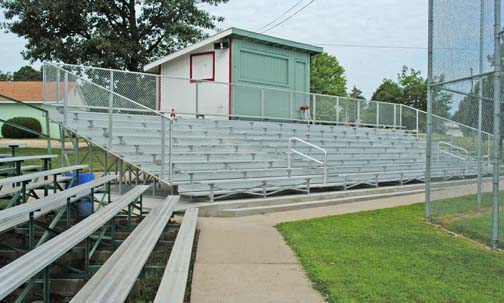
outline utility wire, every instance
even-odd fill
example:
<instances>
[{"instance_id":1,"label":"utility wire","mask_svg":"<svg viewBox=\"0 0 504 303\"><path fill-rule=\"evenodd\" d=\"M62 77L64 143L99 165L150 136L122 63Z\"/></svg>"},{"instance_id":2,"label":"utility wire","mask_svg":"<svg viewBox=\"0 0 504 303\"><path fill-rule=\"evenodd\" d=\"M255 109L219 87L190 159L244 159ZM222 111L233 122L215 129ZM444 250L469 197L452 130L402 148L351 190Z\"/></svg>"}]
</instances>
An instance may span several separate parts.
<instances>
[{"instance_id":1,"label":"utility wire","mask_svg":"<svg viewBox=\"0 0 504 303\"><path fill-rule=\"evenodd\" d=\"M259 32L264 29L266 29L266 28L274 23L287 14L291 11L301 3L305 0L300 0L297 2L287 10L278 17L273 20L267 24L258 29L257 32Z\"/></svg>"},{"instance_id":2,"label":"utility wire","mask_svg":"<svg viewBox=\"0 0 504 303\"><path fill-rule=\"evenodd\" d=\"M269 28L262 31L261 33L264 33L269 31L281 25L295 16L306 8L314 2L316 0L312 0L298 10L278 23Z\"/></svg>"},{"instance_id":3,"label":"utility wire","mask_svg":"<svg viewBox=\"0 0 504 303\"><path fill-rule=\"evenodd\" d=\"M390 49L399 49L422 50L426 50L429 48L425 47L405 46L398 46L376 45L370 45L348 44L338 44L318 43L314 43L314 45L322 46L335 47L339 47L362 48L367 48ZM467 48L447 47L439 47L433 49L438 50L449 50L470 51L479 51L479 49L471 48Z\"/></svg>"}]
</instances>

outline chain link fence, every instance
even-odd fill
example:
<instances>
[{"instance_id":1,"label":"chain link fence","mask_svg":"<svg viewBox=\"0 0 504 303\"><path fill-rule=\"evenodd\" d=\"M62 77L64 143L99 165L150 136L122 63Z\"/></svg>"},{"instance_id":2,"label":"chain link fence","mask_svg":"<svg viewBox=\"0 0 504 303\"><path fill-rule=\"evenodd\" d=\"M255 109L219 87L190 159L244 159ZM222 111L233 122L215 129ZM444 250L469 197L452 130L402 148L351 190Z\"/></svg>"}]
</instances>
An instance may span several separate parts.
<instances>
[{"instance_id":1,"label":"chain link fence","mask_svg":"<svg viewBox=\"0 0 504 303\"><path fill-rule=\"evenodd\" d=\"M459 234L463 235L489 246L495 246L499 239L494 238L499 227L495 219L496 211L493 207L492 180L493 170L494 96L495 81L494 70L494 33L496 0L471 0L467 1L449 0L431 0L432 22L430 33L432 37L432 52L430 56L430 74L432 102L431 113L449 118L450 120L433 117L432 121L430 141L431 164L430 169L431 181L427 204L427 215L433 222ZM501 226L500 241L503 234ZM503 207L502 198L499 207Z\"/></svg>"}]
</instances>

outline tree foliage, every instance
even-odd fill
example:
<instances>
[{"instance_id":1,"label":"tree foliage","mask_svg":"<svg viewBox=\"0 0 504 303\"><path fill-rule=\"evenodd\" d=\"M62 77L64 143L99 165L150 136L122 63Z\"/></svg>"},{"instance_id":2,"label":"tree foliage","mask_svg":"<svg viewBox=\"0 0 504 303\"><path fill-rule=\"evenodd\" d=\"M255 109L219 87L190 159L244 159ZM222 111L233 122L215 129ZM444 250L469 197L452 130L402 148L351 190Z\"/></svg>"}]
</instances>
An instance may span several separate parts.
<instances>
[{"instance_id":1,"label":"tree foliage","mask_svg":"<svg viewBox=\"0 0 504 303\"><path fill-rule=\"evenodd\" d=\"M351 98L357 99L361 99L363 100L367 99L363 96L363 92L355 86L354 85L348 96Z\"/></svg>"},{"instance_id":2,"label":"tree foliage","mask_svg":"<svg viewBox=\"0 0 504 303\"><path fill-rule=\"evenodd\" d=\"M42 75L41 71L36 70L30 66L23 66L17 71L13 73L13 80L16 81L42 81Z\"/></svg>"},{"instance_id":3,"label":"tree foliage","mask_svg":"<svg viewBox=\"0 0 504 303\"><path fill-rule=\"evenodd\" d=\"M42 72L36 70L30 66L23 66L17 71L13 73L8 72L4 73L3 74L0 70L0 81L42 81Z\"/></svg>"},{"instance_id":4,"label":"tree foliage","mask_svg":"<svg viewBox=\"0 0 504 303\"><path fill-rule=\"evenodd\" d=\"M13 21L9 26L10 31L27 40L27 50L22 53L25 58L33 61L40 60L61 61L72 64L88 64L111 68L124 68L135 71L140 69L147 63L197 41L206 36L205 30L216 29L216 23L222 21L222 17L215 16L201 8L201 4L216 6L229 0L75 0L71 1L63 0L0 0L0 4L5 10L5 17Z\"/></svg>"},{"instance_id":5,"label":"tree foliage","mask_svg":"<svg viewBox=\"0 0 504 303\"><path fill-rule=\"evenodd\" d=\"M13 76L12 73L8 72L3 73L5 72L0 71L0 81L11 81L13 80Z\"/></svg>"},{"instance_id":6,"label":"tree foliage","mask_svg":"<svg viewBox=\"0 0 504 303\"><path fill-rule=\"evenodd\" d=\"M311 79L310 88L312 93L340 96L346 96L346 84L345 69L340 64L336 57L327 53L322 53L312 58L311 65Z\"/></svg>"},{"instance_id":7,"label":"tree foliage","mask_svg":"<svg viewBox=\"0 0 504 303\"><path fill-rule=\"evenodd\" d=\"M394 81L390 79L384 79L372 96L372 100L395 103L402 104L425 111L427 110L427 80L421 76L421 72L403 65L401 72L398 74L397 81ZM436 107L433 113L444 117L449 117L450 105L452 100L450 95L439 90L433 90L433 95L436 100Z\"/></svg>"},{"instance_id":8,"label":"tree foliage","mask_svg":"<svg viewBox=\"0 0 504 303\"><path fill-rule=\"evenodd\" d=\"M403 94L402 89L399 84L389 79L384 79L383 81L377 89L373 94L371 100L388 102L393 103L401 103L403 99L401 94Z\"/></svg>"}]
</instances>

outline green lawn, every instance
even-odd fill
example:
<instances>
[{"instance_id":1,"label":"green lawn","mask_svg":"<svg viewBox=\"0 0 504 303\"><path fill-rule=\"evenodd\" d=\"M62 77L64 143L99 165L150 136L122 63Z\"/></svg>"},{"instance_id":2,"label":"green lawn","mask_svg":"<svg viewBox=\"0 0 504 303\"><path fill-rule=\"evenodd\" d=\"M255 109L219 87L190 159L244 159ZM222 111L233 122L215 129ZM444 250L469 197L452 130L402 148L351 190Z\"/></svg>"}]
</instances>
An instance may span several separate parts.
<instances>
[{"instance_id":1,"label":"green lawn","mask_svg":"<svg viewBox=\"0 0 504 303\"><path fill-rule=\"evenodd\" d=\"M425 223L423 218L424 208L423 203L411 206L403 207L280 224L278 229L297 254L316 288L328 296L328 302L500 302L504 302L504 254L489 250L462 238L452 236L433 226Z\"/></svg>"},{"instance_id":2,"label":"green lawn","mask_svg":"<svg viewBox=\"0 0 504 303\"><path fill-rule=\"evenodd\" d=\"M482 194L482 202L480 212L477 211L477 195L470 195L459 197L433 201L432 204L432 214L434 223L442 225L449 230L468 237L488 246L491 246L492 222L492 200L493 194L491 192ZM501 223L499 227L500 231L500 246L502 247L504 243L504 190L499 194L501 207L500 220Z\"/></svg>"}]
</instances>

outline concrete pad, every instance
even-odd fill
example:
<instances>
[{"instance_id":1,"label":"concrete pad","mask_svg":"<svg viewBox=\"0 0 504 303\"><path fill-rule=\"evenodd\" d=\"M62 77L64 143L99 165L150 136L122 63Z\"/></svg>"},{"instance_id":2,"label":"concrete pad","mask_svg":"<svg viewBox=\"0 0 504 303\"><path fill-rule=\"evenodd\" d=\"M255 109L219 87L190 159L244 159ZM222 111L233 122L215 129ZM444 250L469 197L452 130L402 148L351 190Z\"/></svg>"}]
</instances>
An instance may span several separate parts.
<instances>
[{"instance_id":1,"label":"concrete pad","mask_svg":"<svg viewBox=\"0 0 504 303\"><path fill-rule=\"evenodd\" d=\"M312 303L325 302L319 293L311 288L298 264L199 264L196 265L195 270L198 274L200 282L196 285L193 283L191 295L191 302L220 303L292 303L296 302L303 303L308 302ZM218 273L218 278L216 278L216 273Z\"/></svg>"},{"instance_id":2,"label":"concrete pad","mask_svg":"<svg viewBox=\"0 0 504 303\"><path fill-rule=\"evenodd\" d=\"M319 303L327 302L323 296L313 288L296 256L275 228L276 224L283 222L377 209L417 203L423 201L424 193L413 195L309 209L299 210L238 218L200 218L198 222L200 233L195 265L193 273L191 292L191 303L255 303L259 302L264 303L302 302Z\"/></svg>"}]
</instances>

